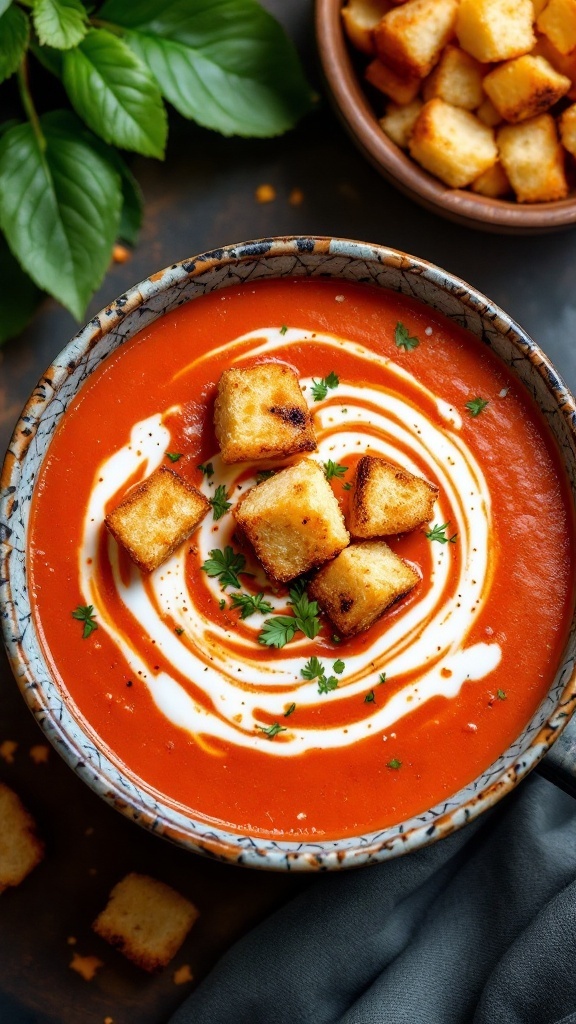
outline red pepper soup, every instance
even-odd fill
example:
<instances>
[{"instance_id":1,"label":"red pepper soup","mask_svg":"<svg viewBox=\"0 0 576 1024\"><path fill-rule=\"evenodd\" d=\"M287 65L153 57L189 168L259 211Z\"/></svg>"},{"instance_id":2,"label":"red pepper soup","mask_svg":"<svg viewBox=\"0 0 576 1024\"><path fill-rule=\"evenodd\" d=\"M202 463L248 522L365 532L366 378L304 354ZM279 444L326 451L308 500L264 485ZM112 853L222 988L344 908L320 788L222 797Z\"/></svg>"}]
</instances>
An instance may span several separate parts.
<instances>
[{"instance_id":1,"label":"red pepper soup","mask_svg":"<svg viewBox=\"0 0 576 1024\"><path fill-rule=\"evenodd\" d=\"M574 536L570 496L558 453L542 417L523 388L476 338L413 299L365 286L330 280L288 279L264 281L210 293L164 316L117 350L91 375L59 424L37 482L31 518L29 565L34 614L47 659L65 698L96 743L136 783L198 819L255 835L292 840L354 836L397 823L454 794L489 766L522 730L549 688L565 643L573 604ZM232 508L248 489L291 460L223 465L213 433L213 408L216 385L224 368L278 361L295 369L312 414L319 450L308 456L321 463L346 516L353 471L361 455L375 455L425 478L439 488L432 521L426 526L386 540L418 573L419 583L368 630L344 641L314 604L268 582L252 551L235 534ZM213 507L194 534L159 569L144 577L106 530L103 518L127 493L163 464L203 491Z\"/></svg>"}]
</instances>

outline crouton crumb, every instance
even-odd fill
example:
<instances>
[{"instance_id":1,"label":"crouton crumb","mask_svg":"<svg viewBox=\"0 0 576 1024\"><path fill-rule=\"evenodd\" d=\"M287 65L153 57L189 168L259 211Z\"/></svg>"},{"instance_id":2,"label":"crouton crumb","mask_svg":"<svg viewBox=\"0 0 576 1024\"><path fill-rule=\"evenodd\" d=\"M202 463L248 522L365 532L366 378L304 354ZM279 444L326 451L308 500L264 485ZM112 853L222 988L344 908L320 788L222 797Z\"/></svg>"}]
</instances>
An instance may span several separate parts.
<instances>
[{"instance_id":1,"label":"crouton crumb","mask_svg":"<svg viewBox=\"0 0 576 1024\"><path fill-rule=\"evenodd\" d=\"M255 197L257 202L261 204L271 203L275 200L277 195L276 190L271 184L260 184L255 191Z\"/></svg>"},{"instance_id":2,"label":"crouton crumb","mask_svg":"<svg viewBox=\"0 0 576 1024\"><path fill-rule=\"evenodd\" d=\"M194 979L189 964L184 964L173 972L173 980L174 984L179 985L191 982Z\"/></svg>"},{"instance_id":3,"label":"crouton crumb","mask_svg":"<svg viewBox=\"0 0 576 1024\"><path fill-rule=\"evenodd\" d=\"M97 956L82 956L74 952L69 967L80 975L85 981L92 981L96 973L104 964Z\"/></svg>"},{"instance_id":4,"label":"crouton crumb","mask_svg":"<svg viewBox=\"0 0 576 1024\"><path fill-rule=\"evenodd\" d=\"M0 757L8 764L14 764L14 755L17 749L18 745L15 741L9 740L5 740L0 745Z\"/></svg>"},{"instance_id":5,"label":"crouton crumb","mask_svg":"<svg viewBox=\"0 0 576 1024\"><path fill-rule=\"evenodd\" d=\"M31 746L29 753L30 757L35 764L40 764L47 763L49 756L49 746L42 744Z\"/></svg>"}]
</instances>

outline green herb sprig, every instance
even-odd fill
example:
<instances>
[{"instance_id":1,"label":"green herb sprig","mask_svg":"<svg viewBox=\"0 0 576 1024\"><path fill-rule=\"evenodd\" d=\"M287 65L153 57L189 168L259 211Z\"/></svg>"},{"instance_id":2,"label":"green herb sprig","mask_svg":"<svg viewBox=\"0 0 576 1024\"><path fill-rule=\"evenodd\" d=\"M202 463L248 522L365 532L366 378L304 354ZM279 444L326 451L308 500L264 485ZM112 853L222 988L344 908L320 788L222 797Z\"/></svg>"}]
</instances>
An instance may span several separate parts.
<instances>
[{"instance_id":1,"label":"green herb sprig","mask_svg":"<svg viewBox=\"0 0 576 1024\"><path fill-rule=\"evenodd\" d=\"M447 536L446 531L449 525L449 521L442 524L435 524L430 531L425 533L426 538L432 541L436 541L442 544L450 543L451 544L455 544L458 536L456 533L449 537Z\"/></svg>"},{"instance_id":2,"label":"green herb sprig","mask_svg":"<svg viewBox=\"0 0 576 1024\"><path fill-rule=\"evenodd\" d=\"M225 485L218 485L213 496L207 500L212 507L213 511L213 517L214 521L218 521L231 507L232 503L227 500L227 493Z\"/></svg>"},{"instance_id":3,"label":"green herb sprig","mask_svg":"<svg viewBox=\"0 0 576 1024\"><path fill-rule=\"evenodd\" d=\"M479 416L488 405L490 401L479 397L478 397L465 403L465 407L473 419Z\"/></svg>"},{"instance_id":4,"label":"green herb sprig","mask_svg":"<svg viewBox=\"0 0 576 1024\"><path fill-rule=\"evenodd\" d=\"M82 635L82 639L86 639L99 627L95 619L95 614L93 605L82 606L80 605L73 610L71 614L73 618L84 623Z\"/></svg>"},{"instance_id":5,"label":"green herb sprig","mask_svg":"<svg viewBox=\"0 0 576 1024\"><path fill-rule=\"evenodd\" d=\"M209 557L200 568L210 577L218 578L222 591L229 587L233 587L240 591L241 585L238 575L253 575L244 571L246 560L244 555L234 551L232 547L228 545L222 550L214 549L209 552Z\"/></svg>"},{"instance_id":6,"label":"green herb sprig","mask_svg":"<svg viewBox=\"0 0 576 1024\"><path fill-rule=\"evenodd\" d=\"M402 322L398 322L395 327L394 338L396 347L402 348L406 351L410 351L416 348L420 343L419 339L415 336L411 336L407 327Z\"/></svg>"},{"instance_id":7,"label":"green herb sprig","mask_svg":"<svg viewBox=\"0 0 576 1024\"><path fill-rule=\"evenodd\" d=\"M167 101L184 117L226 136L271 137L289 130L313 103L295 49L276 20L254 0L111 0L90 3L75 0L0 0L0 83L16 75L20 105L19 117L0 124L0 252L4 286L0 293L0 342L21 331L46 291L80 320L108 267L114 242L119 238L130 245L136 244L142 218L142 194L120 150L163 160L168 137ZM58 79L63 108L39 114L32 86L42 93L46 73ZM0 110L13 100L10 88L0 100Z\"/></svg>"},{"instance_id":8,"label":"green herb sprig","mask_svg":"<svg viewBox=\"0 0 576 1024\"><path fill-rule=\"evenodd\" d=\"M323 464L325 477L329 481L332 479L341 479L348 470L348 467L344 465L336 463L330 460Z\"/></svg>"},{"instance_id":9,"label":"green herb sprig","mask_svg":"<svg viewBox=\"0 0 576 1024\"><path fill-rule=\"evenodd\" d=\"M299 583L290 587L288 604L292 606L294 612L290 615L277 615L270 619L265 620L263 628L259 635L258 639L261 644L277 648L282 648L293 639L297 631L302 631L309 639L314 639L320 630L321 626L318 614L318 605L316 601L310 601L303 586Z\"/></svg>"},{"instance_id":10,"label":"green herb sprig","mask_svg":"<svg viewBox=\"0 0 576 1024\"><path fill-rule=\"evenodd\" d=\"M240 609L241 613L239 617L243 620L256 613L268 614L273 612L273 606L265 600L265 596L262 592L253 595L246 593L240 592L231 594L232 604L232 609Z\"/></svg>"},{"instance_id":11,"label":"green herb sprig","mask_svg":"<svg viewBox=\"0 0 576 1024\"><path fill-rule=\"evenodd\" d=\"M313 379L312 384L312 396L315 402L323 401L327 396L329 390L333 390L337 388L339 384L339 378L332 370L326 377L317 381Z\"/></svg>"}]
</instances>

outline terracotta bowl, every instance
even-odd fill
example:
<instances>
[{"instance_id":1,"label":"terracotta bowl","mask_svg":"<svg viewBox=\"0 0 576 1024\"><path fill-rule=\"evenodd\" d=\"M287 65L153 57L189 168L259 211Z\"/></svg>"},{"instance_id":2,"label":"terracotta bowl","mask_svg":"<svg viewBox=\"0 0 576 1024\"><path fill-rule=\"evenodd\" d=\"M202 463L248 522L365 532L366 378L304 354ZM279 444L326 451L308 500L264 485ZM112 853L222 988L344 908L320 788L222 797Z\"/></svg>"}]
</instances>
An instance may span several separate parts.
<instances>
[{"instance_id":1,"label":"terracotta bowl","mask_svg":"<svg viewBox=\"0 0 576 1024\"><path fill-rule=\"evenodd\" d=\"M557 230L576 223L576 196L573 192L565 199L554 202L527 204L481 196L469 191L449 188L418 165L383 132L378 123L377 113L371 104L358 73L342 26L341 11L343 0L315 0L316 37L322 68L332 102L345 127L360 150L385 178L413 200L429 210L465 226L499 233L532 234Z\"/></svg>"},{"instance_id":2,"label":"terracotta bowl","mask_svg":"<svg viewBox=\"0 0 576 1024\"><path fill-rule=\"evenodd\" d=\"M0 498L0 614L7 650L20 691L46 735L65 760L92 789L129 818L188 849L239 864L279 870L323 870L361 865L388 859L436 841L466 824L503 797L538 763L565 726L576 704L576 616L550 691L519 736L486 771L458 793L416 817L376 832L333 841L281 842L223 831L186 816L143 785L135 783L84 728L79 716L59 691L39 642L28 593L26 549L31 500L39 468L50 451L51 440L60 419L91 373L118 347L163 314L206 293L262 277L325 276L344 281L360 281L415 297L469 330L490 347L539 404L560 448L572 491L576 495L576 406L548 359L518 325L489 300L452 275L423 261L388 248L335 238L288 237L239 244L185 260L149 277L98 314L72 339L41 378L17 423L3 467Z\"/></svg>"}]
</instances>

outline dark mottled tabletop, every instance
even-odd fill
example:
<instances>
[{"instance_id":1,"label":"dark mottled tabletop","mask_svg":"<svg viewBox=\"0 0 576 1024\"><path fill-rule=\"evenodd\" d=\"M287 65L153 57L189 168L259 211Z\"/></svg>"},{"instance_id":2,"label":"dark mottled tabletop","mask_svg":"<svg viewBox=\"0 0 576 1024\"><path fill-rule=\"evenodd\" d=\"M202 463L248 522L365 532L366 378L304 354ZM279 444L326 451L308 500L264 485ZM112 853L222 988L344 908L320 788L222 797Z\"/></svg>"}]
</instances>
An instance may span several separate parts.
<instances>
[{"instance_id":1,"label":"dark mottled tabletop","mask_svg":"<svg viewBox=\"0 0 576 1024\"><path fill-rule=\"evenodd\" d=\"M21 886L0 896L0 1024L102 1024L107 1016L117 1024L161 1024L237 935L303 886L307 880L227 867L186 853L139 829L99 800L50 749L47 760L37 764L29 751L44 740L18 693L4 654L0 652L0 778L18 792L35 817L46 843L46 859ZM146 216L140 243L129 263L113 265L87 311L90 316L130 285L172 262L226 243L275 234L295 233L334 234L393 246L446 267L495 300L541 344L573 390L576 386L576 230L532 238L489 235L454 226L417 207L389 186L366 164L342 130L324 99L317 110L288 136L268 141L228 140L173 117L166 164L139 158L132 165L146 195ZM175 887L199 905L201 916L173 963L163 973L149 978L95 936L89 927L113 884L130 869L152 874ZM0 448L5 449L20 409L39 376L77 328L71 317L51 300L45 300L25 334L0 349ZM322 93L314 49L311 0L267 0L266 6L281 19L296 42L312 80ZM89 983L68 967L74 953L99 956L104 965ZM558 744L543 770L558 773L576 742L567 738L562 751ZM263 183L274 186L276 200L258 204L254 191ZM173 971L187 963L195 980L176 985ZM289 197L295 187L302 191L302 203L292 206ZM565 784L572 784L569 768L564 767Z\"/></svg>"}]
</instances>

